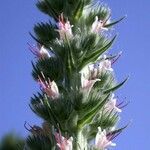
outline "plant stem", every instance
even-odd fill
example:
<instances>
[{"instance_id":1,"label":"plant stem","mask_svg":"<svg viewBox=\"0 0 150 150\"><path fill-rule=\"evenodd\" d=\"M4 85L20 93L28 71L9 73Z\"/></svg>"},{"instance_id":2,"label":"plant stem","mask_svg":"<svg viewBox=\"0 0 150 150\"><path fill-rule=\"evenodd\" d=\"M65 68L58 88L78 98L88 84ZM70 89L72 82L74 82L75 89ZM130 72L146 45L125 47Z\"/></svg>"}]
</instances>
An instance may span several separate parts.
<instances>
[{"instance_id":1,"label":"plant stem","mask_svg":"<svg viewBox=\"0 0 150 150\"><path fill-rule=\"evenodd\" d=\"M78 130L78 132L76 134L76 139L75 146L75 150L87 150L87 141L83 135L82 130Z\"/></svg>"}]
</instances>

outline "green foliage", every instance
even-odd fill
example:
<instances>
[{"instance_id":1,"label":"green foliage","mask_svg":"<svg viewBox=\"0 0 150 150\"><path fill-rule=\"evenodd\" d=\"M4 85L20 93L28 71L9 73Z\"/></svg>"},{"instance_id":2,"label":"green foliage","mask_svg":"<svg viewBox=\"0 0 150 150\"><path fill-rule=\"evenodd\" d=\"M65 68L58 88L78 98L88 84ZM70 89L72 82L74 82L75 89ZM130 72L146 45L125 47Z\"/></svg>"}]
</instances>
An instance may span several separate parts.
<instances>
[{"instance_id":1,"label":"green foliage","mask_svg":"<svg viewBox=\"0 0 150 150\"><path fill-rule=\"evenodd\" d=\"M60 0L54 0L56 1L48 0L42 0L44 1L39 1L37 4L37 6L39 9L40 10L46 14L52 17L56 20L58 20L60 14L63 12L63 13L66 18L67 16L69 20L74 21L79 19L82 14L82 13L84 6L88 4L91 0L62 0L64 1Z\"/></svg>"},{"instance_id":2,"label":"green foliage","mask_svg":"<svg viewBox=\"0 0 150 150\"><path fill-rule=\"evenodd\" d=\"M26 143L27 143L28 146L25 146L25 150L51 150L49 149L54 150L55 150L55 146L53 146L53 144L51 142L50 138L46 136L40 135L32 135L34 136L29 136Z\"/></svg>"},{"instance_id":3,"label":"green foliage","mask_svg":"<svg viewBox=\"0 0 150 150\"><path fill-rule=\"evenodd\" d=\"M89 141L93 139L95 136L97 132L97 129L99 126L103 129L107 129L111 128L115 125L119 118L118 119L118 114L113 112L114 111L108 112L106 112L102 111L101 113L97 114L93 120L93 124L92 122L89 127L89 131L87 135Z\"/></svg>"},{"instance_id":4,"label":"green foliage","mask_svg":"<svg viewBox=\"0 0 150 150\"><path fill-rule=\"evenodd\" d=\"M36 36L39 41L41 41L46 45L47 45L53 41L55 39L59 37L58 32L56 30L57 26L51 22L47 23L41 23L43 22L39 23L36 25L35 24L34 31Z\"/></svg>"},{"instance_id":5,"label":"green foliage","mask_svg":"<svg viewBox=\"0 0 150 150\"><path fill-rule=\"evenodd\" d=\"M105 99L100 101L99 99L99 102L94 106L96 107L94 107L88 112L87 112L85 116L79 120L79 128L81 128L87 124L90 124L93 119L93 117L101 110L99 109L103 109L102 108L106 103L107 100L109 96L108 95Z\"/></svg>"},{"instance_id":6,"label":"green foliage","mask_svg":"<svg viewBox=\"0 0 150 150\"><path fill-rule=\"evenodd\" d=\"M88 64L92 62L95 62L98 58L100 55L101 55L112 46L112 44L114 41L116 37L115 37L110 41L108 42L107 40L101 49L99 46L99 49L95 48L96 49L93 49L92 53L88 54L90 55L86 54L88 55L83 59L83 63L78 67L81 69Z\"/></svg>"},{"instance_id":7,"label":"green foliage","mask_svg":"<svg viewBox=\"0 0 150 150\"><path fill-rule=\"evenodd\" d=\"M46 79L50 78L53 82L53 80L57 81L62 80L63 76L63 65L59 59L52 57L48 59L41 59L36 62L36 64L32 63L33 69L32 74L35 80L38 80L40 76L42 79L42 76L41 72L43 72Z\"/></svg>"},{"instance_id":8,"label":"green foliage","mask_svg":"<svg viewBox=\"0 0 150 150\"><path fill-rule=\"evenodd\" d=\"M85 7L83 14L84 14L81 19L87 26L91 26L94 21L96 16L99 16L97 17L101 20L105 20L109 18L111 13L109 8L107 6L100 4L99 4L95 3L97 4L93 4L86 6L88 7Z\"/></svg>"}]
</instances>

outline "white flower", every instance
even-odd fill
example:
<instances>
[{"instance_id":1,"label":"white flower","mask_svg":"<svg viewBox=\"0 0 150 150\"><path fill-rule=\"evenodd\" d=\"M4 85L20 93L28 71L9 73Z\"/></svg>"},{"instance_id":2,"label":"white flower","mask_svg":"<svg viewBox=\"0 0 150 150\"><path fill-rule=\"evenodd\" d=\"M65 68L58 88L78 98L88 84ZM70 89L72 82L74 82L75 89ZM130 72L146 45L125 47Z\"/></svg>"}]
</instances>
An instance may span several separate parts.
<instances>
[{"instance_id":1,"label":"white flower","mask_svg":"<svg viewBox=\"0 0 150 150\"><path fill-rule=\"evenodd\" d=\"M98 127L98 131L96 135L95 142L95 146L97 149L104 150L108 150L106 149L110 146L116 146L116 144L115 143L111 143L113 142L111 141L107 138L106 131L104 130L102 131L100 127Z\"/></svg>"},{"instance_id":2,"label":"white flower","mask_svg":"<svg viewBox=\"0 0 150 150\"><path fill-rule=\"evenodd\" d=\"M93 78L93 80L97 78L98 78L98 76L100 73L99 63L94 63L96 64L90 64L86 66L82 69L81 73L83 76L84 77L89 80L92 80Z\"/></svg>"},{"instance_id":3,"label":"white flower","mask_svg":"<svg viewBox=\"0 0 150 150\"><path fill-rule=\"evenodd\" d=\"M89 80L83 77L81 77L81 84L82 90L87 92L88 93L89 93L94 85L97 81L102 81L99 79Z\"/></svg>"},{"instance_id":4,"label":"white flower","mask_svg":"<svg viewBox=\"0 0 150 150\"><path fill-rule=\"evenodd\" d=\"M70 25L70 22L67 20L65 23L64 20L63 14L61 14L60 19L58 23L58 30L56 31L58 31L60 35L60 39L62 39L62 40L66 38L70 38L69 39L73 37L72 30L73 25Z\"/></svg>"},{"instance_id":5,"label":"white flower","mask_svg":"<svg viewBox=\"0 0 150 150\"><path fill-rule=\"evenodd\" d=\"M57 144L57 145L60 149L61 150L72 150L73 148L73 143L72 145L73 139L73 137L71 137L68 139L67 139L60 134L56 133L55 136Z\"/></svg>"},{"instance_id":6,"label":"white flower","mask_svg":"<svg viewBox=\"0 0 150 150\"><path fill-rule=\"evenodd\" d=\"M93 21L91 32L96 33L98 33L102 30L106 30L107 32L108 28L104 27L106 23L105 21L99 20L98 21L98 16L96 16L95 19L94 23Z\"/></svg>"},{"instance_id":7,"label":"white flower","mask_svg":"<svg viewBox=\"0 0 150 150\"><path fill-rule=\"evenodd\" d=\"M113 97L116 95L112 94L111 99L107 102L105 106L105 111L104 109L105 112L109 111L113 111L112 110L116 112L121 112L123 111L116 106L117 104L117 99Z\"/></svg>"},{"instance_id":8,"label":"white flower","mask_svg":"<svg viewBox=\"0 0 150 150\"><path fill-rule=\"evenodd\" d=\"M94 63L96 64L91 64L89 65L90 75L91 78L94 79L98 77L101 71L99 67L99 63Z\"/></svg>"},{"instance_id":9,"label":"white flower","mask_svg":"<svg viewBox=\"0 0 150 150\"><path fill-rule=\"evenodd\" d=\"M40 49L40 53L41 57L46 58L46 57L50 58L51 56L48 51L43 45Z\"/></svg>"},{"instance_id":10,"label":"white flower","mask_svg":"<svg viewBox=\"0 0 150 150\"><path fill-rule=\"evenodd\" d=\"M43 80L39 78L39 83L44 92L50 97L54 99L58 98L59 96L59 91L57 85L53 80L51 83L50 78L48 82L46 81L41 81Z\"/></svg>"},{"instance_id":11,"label":"white flower","mask_svg":"<svg viewBox=\"0 0 150 150\"><path fill-rule=\"evenodd\" d=\"M85 67L80 73L81 73L81 91L87 93L87 96L89 94L92 88L97 81L99 81L101 80L97 78L95 79L90 79L90 75L88 74L90 74L89 70L90 72L89 67Z\"/></svg>"},{"instance_id":12,"label":"white flower","mask_svg":"<svg viewBox=\"0 0 150 150\"><path fill-rule=\"evenodd\" d=\"M90 79L95 79L99 77L102 73L103 72L107 71L111 71L112 73L113 69L111 66L111 61L105 58L107 57L104 55L102 60L93 64L90 64L84 67L81 72L82 72L85 78Z\"/></svg>"},{"instance_id":13,"label":"white flower","mask_svg":"<svg viewBox=\"0 0 150 150\"><path fill-rule=\"evenodd\" d=\"M103 71L113 71L112 67L112 63L111 62L109 59L105 59L108 57L105 55L104 55L102 60L99 64L99 69Z\"/></svg>"},{"instance_id":14,"label":"white flower","mask_svg":"<svg viewBox=\"0 0 150 150\"><path fill-rule=\"evenodd\" d=\"M93 64L89 64L82 69L80 73L81 73L81 84L82 90L83 92L87 92L89 95L89 93L94 85L97 81L102 81L99 78L102 73L102 72L107 71L113 71L113 69L111 67L111 61L105 58L108 58L104 55L100 62L97 62Z\"/></svg>"}]
</instances>

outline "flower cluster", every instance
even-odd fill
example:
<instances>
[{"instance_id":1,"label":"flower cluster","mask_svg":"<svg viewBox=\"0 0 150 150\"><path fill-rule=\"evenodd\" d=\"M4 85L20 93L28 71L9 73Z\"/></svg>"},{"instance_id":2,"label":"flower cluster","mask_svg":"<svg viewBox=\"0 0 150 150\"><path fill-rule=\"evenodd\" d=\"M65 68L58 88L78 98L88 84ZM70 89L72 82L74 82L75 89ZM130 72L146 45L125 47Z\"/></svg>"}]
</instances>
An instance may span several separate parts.
<instances>
[{"instance_id":1,"label":"flower cluster","mask_svg":"<svg viewBox=\"0 0 150 150\"><path fill-rule=\"evenodd\" d=\"M70 23L68 19L65 23L64 18L63 14L62 13L59 19L58 26L58 31L57 29L58 33L59 31L60 39L63 40L67 38L69 39L73 37L72 30L73 25L70 25Z\"/></svg>"},{"instance_id":2,"label":"flower cluster","mask_svg":"<svg viewBox=\"0 0 150 150\"><path fill-rule=\"evenodd\" d=\"M107 56L105 54L100 62L96 62L95 64L90 64L89 67L90 72L91 70L92 78L94 78L101 75L102 73L108 71L112 72L113 70L111 61L108 59L107 60Z\"/></svg>"},{"instance_id":3,"label":"flower cluster","mask_svg":"<svg viewBox=\"0 0 150 150\"><path fill-rule=\"evenodd\" d=\"M103 73L107 71L108 71L112 72L113 70L112 66L112 62L108 59L107 60L107 56L105 55L100 59L102 60L98 61L95 63L87 65L83 70L84 76L88 77L92 79L94 79L98 77Z\"/></svg>"},{"instance_id":4,"label":"flower cluster","mask_svg":"<svg viewBox=\"0 0 150 150\"><path fill-rule=\"evenodd\" d=\"M81 84L82 90L87 92L88 93L90 92L94 84L98 81L100 81L99 77L100 77L103 72L108 71L112 72L113 70L111 66L111 61L107 59L106 55L104 55L101 61L93 64L90 64L84 67L80 73L81 73Z\"/></svg>"}]
</instances>

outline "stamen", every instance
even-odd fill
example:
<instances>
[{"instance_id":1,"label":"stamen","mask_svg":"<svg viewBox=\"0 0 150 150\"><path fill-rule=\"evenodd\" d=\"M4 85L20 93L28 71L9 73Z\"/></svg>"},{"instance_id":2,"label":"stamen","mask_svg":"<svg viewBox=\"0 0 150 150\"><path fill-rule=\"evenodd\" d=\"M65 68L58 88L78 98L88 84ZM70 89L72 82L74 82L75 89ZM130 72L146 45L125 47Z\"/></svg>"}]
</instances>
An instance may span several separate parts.
<instances>
[{"instance_id":1,"label":"stamen","mask_svg":"<svg viewBox=\"0 0 150 150\"><path fill-rule=\"evenodd\" d=\"M122 53L122 51L117 55L119 56L116 56L115 60L114 58L111 64L113 65L116 61L117 63L117 60L121 57Z\"/></svg>"}]
</instances>

